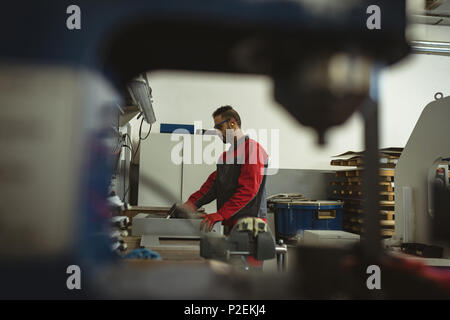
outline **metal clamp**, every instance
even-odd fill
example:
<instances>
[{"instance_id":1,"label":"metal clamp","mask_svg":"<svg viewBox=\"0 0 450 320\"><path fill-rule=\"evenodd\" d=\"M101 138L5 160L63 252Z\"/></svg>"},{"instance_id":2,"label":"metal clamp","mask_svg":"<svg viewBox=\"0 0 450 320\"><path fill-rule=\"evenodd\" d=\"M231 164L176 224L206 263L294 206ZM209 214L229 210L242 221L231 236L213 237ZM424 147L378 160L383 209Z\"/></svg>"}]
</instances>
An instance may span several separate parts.
<instances>
[{"instance_id":1,"label":"metal clamp","mask_svg":"<svg viewBox=\"0 0 450 320\"><path fill-rule=\"evenodd\" d=\"M279 244L275 246L275 249L277 258L277 262L278 272L285 272L286 270L287 247L283 242L284 241L280 239L279 242Z\"/></svg>"}]
</instances>

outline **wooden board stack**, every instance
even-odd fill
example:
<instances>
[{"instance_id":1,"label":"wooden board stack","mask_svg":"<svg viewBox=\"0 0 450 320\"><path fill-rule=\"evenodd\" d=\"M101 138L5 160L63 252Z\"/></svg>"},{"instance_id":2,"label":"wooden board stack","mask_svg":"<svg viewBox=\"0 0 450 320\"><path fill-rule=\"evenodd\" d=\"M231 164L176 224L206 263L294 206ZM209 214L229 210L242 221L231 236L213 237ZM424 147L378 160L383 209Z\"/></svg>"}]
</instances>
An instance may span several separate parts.
<instances>
[{"instance_id":1,"label":"wooden board stack","mask_svg":"<svg viewBox=\"0 0 450 320\"><path fill-rule=\"evenodd\" d=\"M330 165L337 166L357 167L336 171L336 178L331 184L332 200L340 200L344 202L343 216L344 230L350 232L359 234L364 233L363 224L363 198L364 198L362 186L364 165L363 160L363 152L356 152L350 151L335 157L339 159L332 160ZM384 238L390 237L394 234L395 220L394 170L403 149L401 148L387 148L380 150L380 171L379 175L380 193L380 197L381 233Z\"/></svg>"}]
</instances>

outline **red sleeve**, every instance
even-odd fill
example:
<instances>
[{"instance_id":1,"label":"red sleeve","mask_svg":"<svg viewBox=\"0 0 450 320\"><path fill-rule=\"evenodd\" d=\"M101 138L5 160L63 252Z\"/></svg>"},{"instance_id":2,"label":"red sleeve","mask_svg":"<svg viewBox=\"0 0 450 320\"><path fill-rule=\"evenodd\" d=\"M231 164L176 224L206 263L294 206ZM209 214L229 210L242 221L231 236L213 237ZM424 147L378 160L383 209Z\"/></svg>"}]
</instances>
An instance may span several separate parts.
<instances>
[{"instance_id":1,"label":"red sleeve","mask_svg":"<svg viewBox=\"0 0 450 320\"><path fill-rule=\"evenodd\" d=\"M216 175L216 171L215 171L211 174L210 174L206 181L203 184L200 189L191 195L188 200L189 201L195 204L198 200L205 196L211 189L212 188L215 181Z\"/></svg>"},{"instance_id":2,"label":"red sleeve","mask_svg":"<svg viewBox=\"0 0 450 320\"><path fill-rule=\"evenodd\" d=\"M251 147L251 151L247 153L245 162L241 167L241 172L238 181L238 187L235 194L217 211L223 216L225 220L229 219L247 205L257 194L263 179L264 169L264 164L267 156L264 150L257 144L252 146ZM263 152L263 156L256 156L255 152ZM256 161L248 161L248 159L256 159Z\"/></svg>"}]
</instances>

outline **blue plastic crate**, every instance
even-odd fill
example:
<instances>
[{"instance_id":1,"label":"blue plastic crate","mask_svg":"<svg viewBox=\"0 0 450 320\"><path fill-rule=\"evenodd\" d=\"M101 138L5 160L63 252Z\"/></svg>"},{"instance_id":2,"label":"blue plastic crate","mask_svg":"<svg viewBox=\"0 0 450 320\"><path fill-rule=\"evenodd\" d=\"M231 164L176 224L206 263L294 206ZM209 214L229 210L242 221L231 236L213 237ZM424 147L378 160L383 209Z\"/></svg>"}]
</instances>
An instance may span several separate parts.
<instances>
[{"instance_id":1,"label":"blue plastic crate","mask_svg":"<svg viewBox=\"0 0 450 320\"><path fill-rule=\"evenodd\" d=\"M301 233L305 230L342 230L343 221L342 214L342 209L343 203L338 201L305 201L286 203L275 203L275 217L278 237L289 238Z\"/></svg>"}]
</instances>

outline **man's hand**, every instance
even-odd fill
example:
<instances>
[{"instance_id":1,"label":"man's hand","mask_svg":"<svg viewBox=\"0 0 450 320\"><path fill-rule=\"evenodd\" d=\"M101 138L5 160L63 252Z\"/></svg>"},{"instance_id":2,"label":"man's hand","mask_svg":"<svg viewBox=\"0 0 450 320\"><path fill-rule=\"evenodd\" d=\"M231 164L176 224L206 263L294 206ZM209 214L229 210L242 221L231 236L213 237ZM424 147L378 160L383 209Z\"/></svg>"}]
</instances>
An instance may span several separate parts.
<instances>
[{"instance_id":1,"label":"man's hand","mask_svg":"<svg viewBox=\"0 0 450 320\"><path fill-rule=\"evenodd\" d=\"M183 208L187 211L196 211L197 209L198 208L194 205L195 204L189 201L187 201L179 207Z\"/></svg>"},{"instance_id":2,"label":"man's hand","mask_svg":"<svg viewBox=\"0 0 450 320\"><path fill-rule=\"evenodd\" d=\"M213 229L213 225L217 222L225 220L224 219L224 218L221 214L216 212L217 213L210 214L206 214L202 216L203 220L201 223L201 229L205 230L206 231L210 231Z\"/></svg>"}]
</instances>

